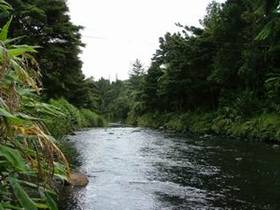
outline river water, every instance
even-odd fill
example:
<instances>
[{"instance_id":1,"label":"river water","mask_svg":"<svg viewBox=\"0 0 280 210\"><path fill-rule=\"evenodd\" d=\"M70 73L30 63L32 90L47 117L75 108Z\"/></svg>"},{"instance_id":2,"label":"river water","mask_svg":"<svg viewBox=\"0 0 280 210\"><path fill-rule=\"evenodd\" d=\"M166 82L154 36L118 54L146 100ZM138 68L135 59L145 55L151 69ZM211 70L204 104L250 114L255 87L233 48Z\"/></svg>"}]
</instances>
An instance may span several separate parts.
<instances>
[{"instance_id":1,"label":"river water","mask_svg":"<svg viewBox=\"0 0 280 210\"><path fill-rule=\"evenodd\" d=\"M75 145L80 154L81 165L80 170L89 176L89 183L87 187L72 189L68 200L63 202L61 209L68 210L144 210L161 209L165 210L190 209L280 209L280 148L262 143L253 143L223 138L211 137L180 137L148 129L120 127L120 128L95 129L79 132L70 139Z\"/></svg>"}]
</instances>

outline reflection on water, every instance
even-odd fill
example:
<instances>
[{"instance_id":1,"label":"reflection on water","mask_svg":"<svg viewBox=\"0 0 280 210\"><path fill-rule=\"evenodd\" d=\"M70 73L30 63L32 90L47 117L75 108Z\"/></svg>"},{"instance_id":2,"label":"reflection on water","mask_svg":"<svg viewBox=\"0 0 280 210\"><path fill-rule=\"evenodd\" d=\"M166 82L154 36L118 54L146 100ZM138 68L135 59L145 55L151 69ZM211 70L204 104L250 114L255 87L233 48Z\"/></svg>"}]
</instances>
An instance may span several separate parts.
<instances>
[{"instance_id":1,"label":"reflection on water","mask_svg":"<svg viewBox=\"0 0 280 210\"><path fill-rule=\"evenodd\" d=\"M89 176L90 182L86 188L72 190L67 200L61 204L61 209L70 210L94 210L123 210L174 209L280 209L280 149L274 149L269 145L235 141L221 138L216 138L172 137L154 130L135 128L109 128L107 129L95 129L78 133L71 138L80 153L82 165L80 169Z\"/></svg>"}]
</instances>

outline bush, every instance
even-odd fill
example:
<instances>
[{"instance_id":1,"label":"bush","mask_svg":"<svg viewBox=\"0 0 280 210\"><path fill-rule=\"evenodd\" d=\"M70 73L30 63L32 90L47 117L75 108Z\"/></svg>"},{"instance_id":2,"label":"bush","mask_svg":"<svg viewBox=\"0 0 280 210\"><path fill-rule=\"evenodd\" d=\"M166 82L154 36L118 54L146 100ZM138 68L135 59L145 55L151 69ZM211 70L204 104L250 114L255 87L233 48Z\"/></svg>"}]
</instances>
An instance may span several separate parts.
<instances>
[{"instance_id":1,"label":"bush","mask_svg":"<svg viewBox=\"0 0 280 210\"><path fill-rule=\"evenodd\" d=\"M50 133L57 138L60 138L67 134L68 134L80 128L81 128L82 124L82 118L81 118L79 110L64 99L61 99L57 100L50 100L50 104L60 113L56 116L51 115L47 116L45 121Z\"/></svg>"},{"instance_id":2,"label":"bush","mask_svg":"<svg viewBox=\"0 0 280 210\"><path fill-rule=\"evenodd\" d=\"M180 132L184 131L185 130L185 126L183 121L182 118L177 115L173 114L175 115L172 115L165 125L166 128L169 129L174 130Z\"/></svg>"},{"instance_id":3,"label":"bush","mask_svg":"<svg viewBox=\"0 0 280 210\"><path fill-rule=\"evenodd\" d=\"M190 126L190 130L194 133L210 133L212 132L212 128L211 128L213 120L213 119L215 115L214 113L194 113L192 116L192 122Z\"/></svg>"},{"instance_id":4,"label":"bush","mask_svg":"<svg viewBox=\"0 0 280 210\"><path fill-rule=\"evenodd\" d=\"M142 117L137 118L137 125L144 127L147 127L158 128L163 125L164 125L165 122L163 118L164 118L162 114L161 116L159 113L148 113L141 116Z\"/></svg>"},{"instance_id":5,"label":"bush","mask_svg":"<svg viewBox=\"0 0 280 210\"><path fill-rule=\"evenodd\" d=\"M275 141L280 141L280 115L276 113L272 113L268 114L262 113L250 118L243 118L236 113L233 109L224 108L216 112L204 113L206 112L200 112L174 113L165 114L155 113L147 113L142 116L137 118L137 125L145 127L158 128L162 126L168 129L173 130L177 132L190 132L198 134L207 134L211 133L221 135L226 135L234 137L239 137L255 139Z\"/></svg>"},{"instance_id":6,"label":"bush","mask_svg":"<svg viewBox=\"0 0 280 210\"><path fill-rule=\"evenodd\" d=\"M234 92L228 93L226 97L220 99L220 110L218 111L222 111L229 110L229 114L236 116L241 116L242 118L251 117L256 113L263 109L263 102L261 102L253 91L245 90L241 92Z\"/></svg>"},{"instance_id":7,"label":"bush","mask_svg":"<svg viewBox=\"0 0 280 210\"><path fill-rule=\"evenodd\" d=\"M105 119L99 115L92 111L87 109L81 109L80 112L82 123L82 127L104 127L106 124Z\"/></svg>"},{"instance_id":8,"label":"bush","mask_svg":"<svg viewBox=\"0 0 280 210\"><path fill-rule=\"evenodd\" d=\"M55 139L48 134L42 119L37 116L51 115L55 116L56 110L52 110L52 107L39 101L40 97L36 94L40 90L36 82L38 79L37 75L39 70L34 65L35 61L28 54L36 51L33 47L25 45L11 45L17 39L7 39L9 25L11 22L10 20L2 29L0 33L1 50L0 57L0 155L0 209L24 209L28 210L45 209L57 209L55 202L57 195L54 189L54 179L62 181L66 179L69 172L69 167L64 155L55 143ZM10 7L3 1L1 1L0 6ZM9 55L5 53L10 51Z\"/></svg>"},{"instance_id":9,"label":"bush","mask_svg":"<svg viewBox=\"0 0 280 210\"><path fill-rule=\"evenodd\" d=\"M60 99L56 100L50 100L50 104L57 110L58 114L54 116L55 115L49 115L45 117L46 119L45 121L48 128L51 134L57 138L62 138L62 137L79 129L85 127L104 127L106 124L105 119L92 111L87 109L82 109L80 110L75 107L67 101L64 99Z\"/></svg>"}]
</instances>

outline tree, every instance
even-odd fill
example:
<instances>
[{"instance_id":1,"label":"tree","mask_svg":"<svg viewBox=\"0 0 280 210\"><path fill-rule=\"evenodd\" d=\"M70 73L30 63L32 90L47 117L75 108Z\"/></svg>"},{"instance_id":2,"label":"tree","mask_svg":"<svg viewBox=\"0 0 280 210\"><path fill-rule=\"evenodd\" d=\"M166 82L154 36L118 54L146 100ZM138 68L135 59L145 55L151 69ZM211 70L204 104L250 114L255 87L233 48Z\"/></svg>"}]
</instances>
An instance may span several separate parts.
<instances>
[{"instance_id":1,"label":"tree","mask_svg":"<svg viewBox=\"0 0 280 210\"><path fill-rule=\"evenodd\" d=\"M207 109L216 110L224 106L233 106L241 113L249 115L254 113L255 107L262 106L258 101L265 101L268 95L267 91L272 95L272 88L278 87L279 57L279 38L280 28L279 21L274 22L273 33L270 34L269 39L263 40L255 39L264 27L267 21L259 21L266 17L277 17L273 14L279 12L279 1L274 1L268 2L260 1L261 5L265 5L267 9L255 11L260 5L250 0L229 0L222 4L212 2L207 9L207 14L201 22L202 28L177 24L183 31L174 34L168 33L160 39L160 45L152 60L152 64L144 77L142 98L145 109L150 111L171 112L183 112L198 109L203 110ZM275 100L275 94L278 90L273 92L274 96L269 98L270 104ZM272 72L274 76L270 76Z\"/></svg>"},{"instance_id":2,"label":"tree","mask_svg":"<svg viewBox=\"0 0 280 210\"><path fill-rule=\"evenodd\" d=\"M81 70L82 64L79 56L81 49L84 45L81 41L81 36L80 31L83 27L74 25L70 20L68 8L64 0L31 0L27 1L19 0L11 0L7 1L14 7L12 14L14 18L11 28L11 35L17 37L22 36L22 41L33 46L41 46L38 49L39 53L37 59L40 64L42 71L42 81L46 98L58 98L63 97L72 103L78 106L84 106L82 102L88 96L84 94L81 94L87 83Z\"/></svg>"},{"instance_id":3,"label":"tree","mask_svg":"<svg viewBox=\"0 0 280 210\"><path fill-rule=\"evenodd\" d=\"M144 73L144 69L143 65L139 59L136 59L135 63L133 63L132 68L129 73L129 83L131 87L131 88L135 90L140 88L141 84L141 81L143 77Z\"/></svg>"}]
</instances>

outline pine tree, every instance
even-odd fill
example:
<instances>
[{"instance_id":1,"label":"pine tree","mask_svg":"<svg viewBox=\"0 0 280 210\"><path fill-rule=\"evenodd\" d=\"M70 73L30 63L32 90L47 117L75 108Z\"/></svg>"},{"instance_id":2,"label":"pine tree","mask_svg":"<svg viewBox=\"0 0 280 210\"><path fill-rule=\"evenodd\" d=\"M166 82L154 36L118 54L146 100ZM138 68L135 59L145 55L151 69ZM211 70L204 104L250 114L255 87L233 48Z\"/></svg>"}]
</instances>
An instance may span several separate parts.
<instances>
[{"instance_id":1,"label":"pine tree","mask_svg":"<svg viewBox=\"0 0 280 210\"><path fill-rule=\"evenodd\" d=\"M8 1L14 8L13 13L14 19L11 28L11 35L16 37L21 36L24 42L30 45L40 46L37 58L38 61L42 70L42 78L45 96L47 98L58 98L63 97L72 103L78 106L84 106L87 95L83 90L87 88L81 68L82 68L82 63L79 57L80 50L84 45L81 41L81 36L80 31L83 27L74 25L70 20L68 7L64 0L10 0Z\"/></svg>"}]
</instances>

